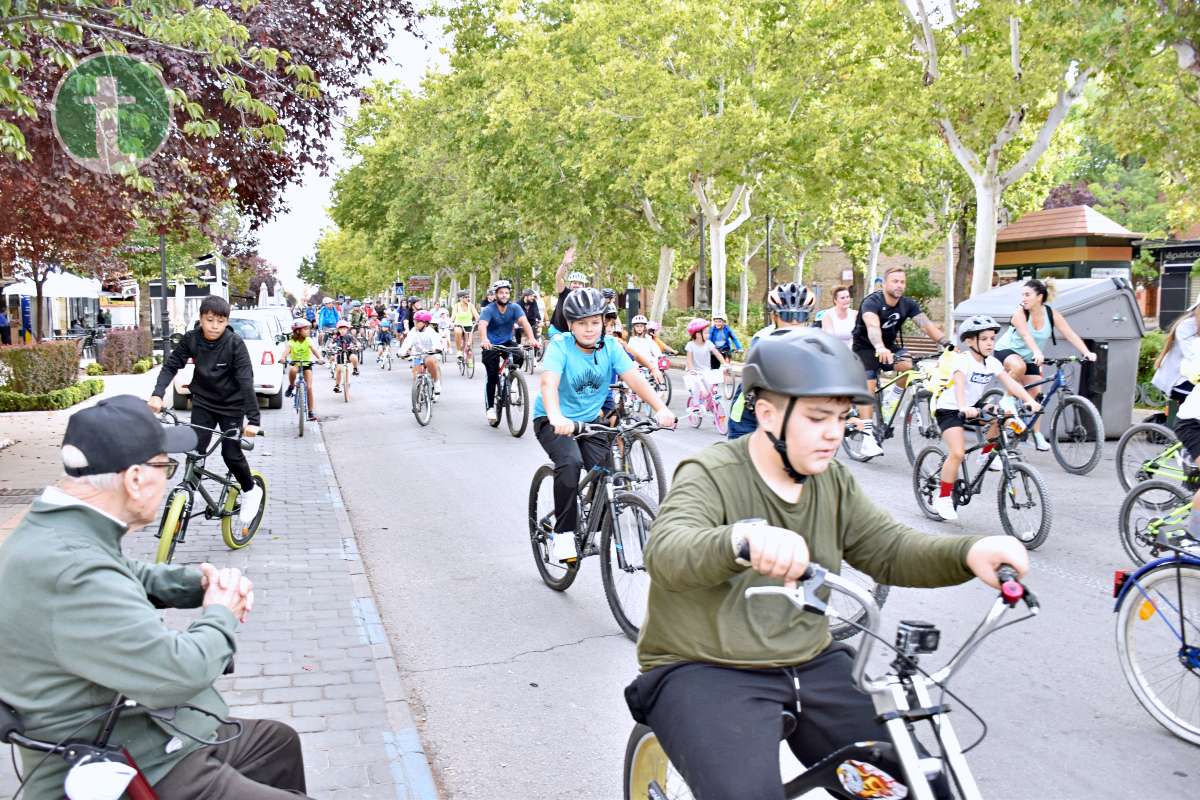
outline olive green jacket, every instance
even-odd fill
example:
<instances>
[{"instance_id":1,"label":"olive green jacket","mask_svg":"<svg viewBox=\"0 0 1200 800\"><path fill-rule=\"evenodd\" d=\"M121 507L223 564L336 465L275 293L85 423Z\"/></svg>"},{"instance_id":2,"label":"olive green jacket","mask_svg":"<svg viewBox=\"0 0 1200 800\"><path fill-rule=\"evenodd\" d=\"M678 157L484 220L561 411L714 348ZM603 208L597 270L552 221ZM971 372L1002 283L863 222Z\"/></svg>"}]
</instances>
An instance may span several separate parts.
<instances>
[{"instance_id":1,"label":"olive green jacket","mask_svg":"<svg viewBox=\"0 0 1200 800\"><path fill-rule=\"evenodd\" d=\"M28 736L53 742L69 737L91 741L99 732L103 720L89 721L121 693L140 704L122 714L110 741L127 749L152 784L162 778L182 757L202 746L146 714L146 709L167 709L188 703L224 717L229 710L213 686L234 653L235 617L223 606L209 606L184 632L166 628L156 607L196 608L202 602L201 576L197 568L143 563L122 556L120 545L127 528L118 520L52 487L35 502L28 514L0 547L0 698L23 716ZM67 763L53 755L34 774L23 795L31 800L62 798ZM171 724L201 740L210 740L218 722L198 712L179 708ZM22 750L23 772L26 776L43 756Z\"/></svg>"}]
</instances>

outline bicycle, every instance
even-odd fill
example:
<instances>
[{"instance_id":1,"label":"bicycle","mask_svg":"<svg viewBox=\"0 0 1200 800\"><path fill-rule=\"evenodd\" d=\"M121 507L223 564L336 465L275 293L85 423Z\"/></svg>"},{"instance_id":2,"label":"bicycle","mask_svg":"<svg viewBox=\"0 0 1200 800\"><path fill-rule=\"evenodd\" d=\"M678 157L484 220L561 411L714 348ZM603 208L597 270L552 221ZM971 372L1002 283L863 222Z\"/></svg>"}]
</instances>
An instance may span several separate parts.
<instances>
[{"instance_id":1,"label":"bicycle","mask_svg":"<svg viewBox=\"0 0 1200 800\"><path fill-rule=\"evenodd\" d=\"M1144 422L1131 427L1121 436L1116 449L1115 458L1118 479L1123 489L1128 492L1141 482L1155 478L1178 482L1182 484L1191 484L1200 478L1200 474L1173 430L1159 423Z\"/></svg>"},{"instance_id":2,"label":"bicycle","mask_svg":"<svg viewBox=\"0 0 1200 800\"><path fill-rule=\"evenodd\" d=\"M968 464L972 454L989 444L984 440L967 449L960 467L960 476L955 482L952 494L954 508L967 505L974 496L982 493L984 478L995 459L1000 458L1001 473L997 491L997 502L1004 533L1021 541L1029 551L1041 546L1049 535L1053 514L1044 480L1032 466L1021 461L1011 449L1015 434L1006 415L985 406L979 418L982 423L997 421L997 437L990 442L994 446L974 478L970 476ZM942 519L933 509L933 503L940 493L941 473L947 454L937 445L925 448L918 456L913 468L913 491L921 511L929 518L938 521Z\"/></svg>"},{"instance_id":3,"label":"bicycle","mask_svg":"<svg viewBox=\"0 0 1200 800\"><path fill-rule=\"evenodd\" d=\"M872 435L879 445L894 436L897 417L903 419L902 436L906 455L911 466L915 461L920 444L940 441L940 432L931 408L932 393L928 388L934 359L925 359L911 369L897 373L893 371L890 381L879 380L874 394ZM841 448L852 461L867 462L878 456L864 456L861 451L866 432L848 420ZM894 405L883 401L884 394L902 380L907 381ZM858 406L851 406L850 419L859 419ZM899 413L901 408L906 409L903 417Z\"/></svg>"},{"instance_id":4,"label":"bicycle","mask_svg":"<svg viewBox=\"0 0 1200 800\"><path fill-rule=\"evenodd\" d=\"M700 399L696 397L694 392L690 390L686 408L686 417L689 424L695 428L699 428L703 421L705 412L711 414L715 428L722 437L727 431L728 413L724 405L724 397L702 372L693 370L689 374L696 375L703 383Z\"/></svg>"},{"instance_id":5,"label":"bicycle","mask_svg":"<svg viewBox=\"0 0 1200 800\"><path fill-rule=\"evenodd\" d=\"M458 354L457 358L460 375L464 375L469 379L473 379L475 372L475 363L473 337L474 325L464 325L456 326L463 329L463 345Z\"/></svg>"},{"instance_id":6,"label":"bicycle","mask_svg":"<svg viewBox=\"0 0 1200 800\"><path fill-rule=\"evenodd\" d=\"M288 360L284 360L283 364L285 372L291 364L297 364L297 374L295 383L293 387L293 407L297 414L298 436L302 438L304 434L306 420L309 414L307 391L307 381L304 376L305 370L311 368L312 362L295 362Z\"/></svg>"},{"instance_id":7,"label":"bicycle","mask_svg":"<svg viewBox=\"0 0 1200 800\"><path fill-rule=\"evenodd\" d=\"M745 597L783 597L800 611L838 619L839 611L820 598L830 589L865 608L866 624L858 626L865 634L850 671L857 688L870 696L891 741L858 742L842 746L783 784L784 794L790 800L820 788L836 798L889 797L934 800L933 783L940 777L964 800L980 800L982 796L965 758L965 753L950 719L951 706L940 701L947 694L967 706L945 687L986 638L1001 628L1036 617L1041 609L1035 597L1017 578L1015 569L1005 564L996 571L1002 588L982 622L946 665L932 674L919 665L920 656L935 653L940 643L940 631L928 622L900 621L894 646L880 636L881 612L867 591L813 563L794 590L777 585L747 588ZM636 724L627 740L622 784L625 800L656 800L694 797L649 725ZM876 640L897 652L887 674L873 679L865 673ZM940 755L922 757L915 726L928 722L932 740L939 745ZM780 722L781 741L789 737L798 722L795 712L783 709ZM1022 601L1029 612L1021 618L1001 624L1002 617ZM888 761L901 764L903 783L886 773Z\"/></svg>"},{"instance_id":8,"label":"bicycle","mask_svg":"<svg viewBox=\"0 0 1200 800\"><path fill-rule=\"evenodd\" d=\"M535 374L536 364L536 359L537 349L531 345L523 346L523 369L530 375Z\"/></svg>"},{"instance_id":9,"label":"bicycle","mask_svg":"<svg viewBox=\"0 0 1200 800\"><path fill-rule=\"evenodd\" d=\"M414 378L412 390L412 410L417 421L422 426L427 426L431 420L433 407L435 400L434 382L425 365L425 359L434 354L418 353L410 356L412 367L414 371Z\"/></svg>"},{"instance_id":10,"label":"bicycle","mask_svg":"<svg viewBox=\"0 0 1200 800\"><path fill-rule=\"evenodd\" d=\"M381 344L376 351L376 365L382 369L387 371L391 371L393 358L392 349L392 345L390 342L387 344Z\"/></svg>"},{"instance_id":11,"label":"bicycle","mask_svg":"<svg viewBox=\"0 0 1200 800\"><path fill-rule=\"evenodd\" d=\"M566 591L576 579L583 559L595 555L601 555L601 577L607 602L619 626L628 638L635 641L644 619L650 581L642 560L651 525L657 513L657 503L637 490L637 477L618 467L611 456L606 465L593 467L581 480L577 490L578 526L574 534L579 558L566 564L552 560L555 518L553 493L554 464L544 464L535 471L529 494L528 518L531 547L539 574L546 585L556 591ZM644 420L617 426L577 423L575 437L615 435L611 454L619 440L627 452L633 447L637 434L659 430L656 422Z\"/></svg>"},{"instance_id":12,"label":"bicycle","mask_svg":"<svg viewBox=\"0 0 1200 800\"><path fill-rule=\"evenodd\" d=\"M1187 533L1187 526L1193 507L1193 489L1186 489L1178 483L1156 479L1141 482L1125 496L1118 514L1118 529L1123 547L1135 564L1142 565L1161 556L1164 542L1170 547L1180 547L1200 553L1200 543Z\"/></svg>"},{"instance_id":13,"label":"bicycle","mask_svg":"<svg viewBox=\"0 0 1200 800\"><path fill-rule=\"evenodd\" d=\"M241 524L239 498L243 490L230 473L223 477L206 469L205 462L226 439L238 441L243 450L251 451L255 442L241 437L238 431L225 432L213 431L212 441L205 452L187 452L183 478L168 494L156 536L159 540L156 553L155 563L169 563L178 544L185 541L187 529L191 519L203 515L206 520L220 519L222 536L227 547L233 551L248 546L261 525L267 504L267 480L258 470L251 471L253 482L263 493L258 512L248 525ZM160 413L160 418L172 425L185 425L197 430L211 430L182 422L172 413L165 410ZM203 484L204 479L211 480L221 486L220 498L214 499ZM191 513L197 492L203 498L204 509Z\"/></svg>"},{"instance_id":14,"label":"bicycle","mask_svg":"<svg viewBox=\"0 0 1200 800\"><path fill-rule=\"evenodd\" d=\"M1027 442L1037 421L1041 418L1053 397L1061 391L1062 395L1051 417L1049 442L1055 459L1063 469L1072 474L1083 475L1091 472L1100 461L1105 434L1105 429L1099 412L1091 401L1073 391L1063 373L1062 365L1083 362L1078 356L1044 360L1042 364L1057 367L1053 376L1024 386L1032 395L1037 386L1051 385L1039 400L1042 408L1032 414L1020 416L1026 427L1016 438L1021 443ZM984 393L981 403L996 405L1005 392L999 388L993 388Z\"/></svg>"},{"instance_id":15,"label":"bicycle","mask_svg":"<svg viewBox=\"0 0 1200 800\"><path fill-rule=\"evenodd\" d=\"M1147 563L1131 573L1120 569L1114 576L1114 611L1116 615L1116 644L1123 675L1140 704L1159 724L1184 741L1200 746L1200 613L1200 557L1160 536L1156 546L1169 554Z\"/></svg>"},{"instance_id":16,"label":"bicycle","mask_svg":"<svg viewBox=\"0 0 1200 800\"><path fill-rule=\"evenodd\" d=\"M349 403L349 384L352 371L352 366L350 359L353 351L339 349L335 354L335 358L336 364L334 365L335 383L335 393L339 388L345 402Z\"/></svg>"},{"instance_id":17,"label":"bicycle","mask_svg":"<svg viewBox=\"0 0 1200 800\"><path fill-rule=\"evenodd\" d=\"M635 491L640 491L660 504L665 497L667 489L667 477L660 452L647 433L635 432L628 437L629 441L614 439L612 450L616 470L628 472ZM619 382L609 385L616 402L612 411L620 425L631 425L651 418L644 403L633 395L633 390Z\"/></svg>"},{"instance_id":18,"label":"bicycle","mask_svg":"<svg viewBox=\"0 0 1200 800\"><path fill-rule=\"evenodd\" d=\"M529 393L525 380L518 367L514 365L513 357L522 351L521 346L492 345L502 355L498 366L499 374L495 400L495 406L497 413L495 421L489 421L490 426L498 428L502 412L504 416L511 435L515 438L520 438L527 428L529 419ZM473 363L471 369L473 375Z\"/></svg>"}]
</instances>

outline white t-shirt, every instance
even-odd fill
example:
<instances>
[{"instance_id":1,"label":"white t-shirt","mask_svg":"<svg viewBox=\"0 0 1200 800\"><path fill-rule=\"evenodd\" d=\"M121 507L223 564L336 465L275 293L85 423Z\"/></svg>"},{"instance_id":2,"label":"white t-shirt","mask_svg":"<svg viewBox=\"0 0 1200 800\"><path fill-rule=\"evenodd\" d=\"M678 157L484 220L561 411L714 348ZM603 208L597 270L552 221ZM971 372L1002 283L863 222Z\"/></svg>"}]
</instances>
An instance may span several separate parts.
<instances>
[{"instance_id":1,"label":"white t-shirt","mask_svg":"<svg viewBox=\"0 0 1200 800\"><path fill-rule=\"evenodd\" d=\"M958 353L953 364L952 375L952 383L940 394L935 408L939 410L961 411L956 398L956 385L960 378L960 374L965 375L964 393L967 407L976 405L995 376L1004 371L1002 364L993 356L988 356L984 362L979 362L973 353Z\"/></svg>"},{"instance_id":2,"label":"white t-shirt","mask_svg":"<svg viewBox=\"0 0 1200 800\"><path fill-rule=\"evenodd\" d=\"M627 344L629 349L645 358L649 359L655 362L663 353L653 338L647 335L641 336L631 336Z\"/></svg>"},{"instance_id":3,"label":"white t-shirt","mask_svg":"<svg viewBox=\"0 0 1200 800\"><path fill-rule=\"evenodd\" d=\"M694 340L690 340L686 345L686 352L691 354L692 360L692 369L699 371L703 374L710 370L711 366L709 358L709 354L717 355L718 361L723 361L723 357L720 352L713 343L707 340L702 344L698 343Z\"/></svg>"},{"instance_id":4,"label":"white t-shirt","mask_svg":"<svg viewBox=\"0 0 1200 800\"><path fill-rule=\"evenodd\" d=\"M408 334L401 352L401 357L407 357L410 352L419 352L427 355L440 348L442 344L440 335L430 325L426 325L424 329L419 331L414 327Z\"/></svg>"}]
</instances>

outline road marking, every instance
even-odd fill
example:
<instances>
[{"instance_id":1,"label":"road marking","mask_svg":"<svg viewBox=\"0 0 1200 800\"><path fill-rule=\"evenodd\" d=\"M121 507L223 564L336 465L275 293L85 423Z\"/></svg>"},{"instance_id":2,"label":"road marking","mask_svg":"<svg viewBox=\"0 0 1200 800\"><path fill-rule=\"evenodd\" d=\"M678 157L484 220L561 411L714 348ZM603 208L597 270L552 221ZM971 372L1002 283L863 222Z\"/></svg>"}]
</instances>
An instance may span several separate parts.
<instances>
[{"instance_id":1,"label":"road marking","mask_svg":"<svg viewBox=\"0 0 1200 800\"><path fill-rule=\"evenodd\" d=\"M437 800L438 796L435 781L421 742L419 733L415 727L408 727L395 731L383 731L383 740L389 760L389 766L396 785L398 800Z\"/></svg>"},{"instance_id":2,"label":"road marking","mask_svg":"<svg viewBox=\"0 0 1200 800\"><path fill-rule=\"evenodd\" d=\"M352 605L355 621L359 629L359 636L363 643L368 645L383 644L387 642L385 631L380 616L372 598L368 596L354 599Z\"/></svg>"}]
</instances>

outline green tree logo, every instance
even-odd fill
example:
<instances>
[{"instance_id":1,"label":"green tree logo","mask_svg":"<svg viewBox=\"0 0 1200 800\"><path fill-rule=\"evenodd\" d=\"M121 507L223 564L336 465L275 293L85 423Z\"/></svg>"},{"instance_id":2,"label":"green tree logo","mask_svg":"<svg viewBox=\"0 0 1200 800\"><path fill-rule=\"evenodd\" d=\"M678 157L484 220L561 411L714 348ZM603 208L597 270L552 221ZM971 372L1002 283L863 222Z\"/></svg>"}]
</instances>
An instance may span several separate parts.
<instances>
[{"instance_id":1,"label":"green tree logo","mask_svg":"<svg viewBox=\"0 0 1200 800\"><path fill-rule=\"evenodd\" d=\"M154 156L165 143L171 127L171 110L166 87L158 72L144 61L133 56L117 54L97 54L87 58L66 74L56 89L52 109L52 121L55 134L63 148L73 160L90 170L105 174L127 174Z\"/></svg>"}]
</instances>

